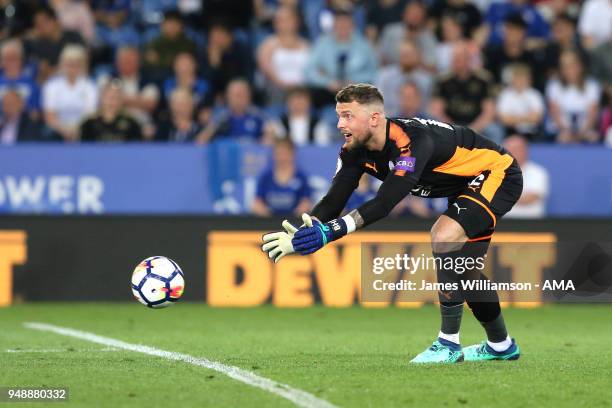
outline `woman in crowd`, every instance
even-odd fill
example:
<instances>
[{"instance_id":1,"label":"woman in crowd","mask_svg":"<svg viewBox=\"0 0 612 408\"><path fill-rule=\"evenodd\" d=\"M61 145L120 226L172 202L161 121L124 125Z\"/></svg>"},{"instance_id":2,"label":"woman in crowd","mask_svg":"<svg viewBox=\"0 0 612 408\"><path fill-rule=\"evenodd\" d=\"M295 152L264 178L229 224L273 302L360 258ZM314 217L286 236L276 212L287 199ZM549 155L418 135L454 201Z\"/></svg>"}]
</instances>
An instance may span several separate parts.
<instances>
[{"instance_id":1,"label":"woman in crowd","mask_svg":"<svg viewBox=\"0 0 612 408\"><path fill-rule=\"evenodd\" d=\"M309 42L299 37L299 18L295 9L288 7L280 7L276 12L274 19L274 26L275 32L262 43L257 52L257 59L258 67L265 77L269 101L273 103L282 102L287 90L295 86L303 85L305 81L304 70L308 60L309 52Z\"/></svg>"},{"instance_id":2,"label":"woman in crowd","mask_svg":"<svg viewBox=\"0 0 612 408\"><path fill-rule=\"evenodd\" d=\"M561 54L560 61L560 78L549 81L546 92L550 115L557 134L557 141L561 143L590 142L598 142L600 138L596 130L596 125L598 114L598 105L600 97L600 86L594 81L587 78L582 61L577 53L573 51L566 51Z\"/></svg>"}]
</instances>

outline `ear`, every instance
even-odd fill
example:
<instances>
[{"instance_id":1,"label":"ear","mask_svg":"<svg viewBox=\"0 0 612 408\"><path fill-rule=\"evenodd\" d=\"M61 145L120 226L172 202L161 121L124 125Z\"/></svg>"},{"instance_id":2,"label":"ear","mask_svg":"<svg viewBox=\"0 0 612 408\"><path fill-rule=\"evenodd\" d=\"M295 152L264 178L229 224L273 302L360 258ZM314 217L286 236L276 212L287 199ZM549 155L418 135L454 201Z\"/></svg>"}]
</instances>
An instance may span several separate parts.
<instances>
[{"instance_id":1,"label":"ear","mask_svg":"<svg viewBox=\"0 0 612 408\"><path fill-rule=\"evenodd\" d=\"M373 112L370 117L370 126L373 127L377 127L380 123L382 114L379 112Z\"/></svg>"}]
</instances>

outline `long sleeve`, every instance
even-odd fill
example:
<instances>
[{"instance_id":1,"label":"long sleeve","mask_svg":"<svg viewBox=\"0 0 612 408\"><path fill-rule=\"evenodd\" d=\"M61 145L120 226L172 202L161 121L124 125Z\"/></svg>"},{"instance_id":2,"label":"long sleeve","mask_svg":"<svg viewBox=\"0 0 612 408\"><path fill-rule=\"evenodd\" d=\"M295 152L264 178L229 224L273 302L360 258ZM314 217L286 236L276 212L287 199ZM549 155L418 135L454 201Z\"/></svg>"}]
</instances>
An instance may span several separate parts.
<instances>
[{"instance_id":1,"label":"long sleeve","mask_svg":"<svg viewBox=\"0 0 612 408\"><path fill-rule=\"evenodd\" d=\"M321 221L326 222L338 217L345 206L352 193L358 186L359 180L364 171L345 157L343 160L342 153L338 159L338 169L332 181L332 185L326 195L316 204L311 213Z\"/></svg>"}]
</instances>

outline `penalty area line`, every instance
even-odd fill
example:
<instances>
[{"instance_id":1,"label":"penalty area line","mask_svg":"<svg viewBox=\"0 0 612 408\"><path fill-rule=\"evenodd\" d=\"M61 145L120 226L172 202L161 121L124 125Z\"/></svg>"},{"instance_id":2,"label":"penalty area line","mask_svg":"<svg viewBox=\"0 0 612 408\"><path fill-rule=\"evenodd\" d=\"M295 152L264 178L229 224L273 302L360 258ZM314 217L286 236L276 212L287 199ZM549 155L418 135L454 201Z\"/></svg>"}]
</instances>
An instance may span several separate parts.
<instances>
[{"instance_id":1,"label":"penalty area line","mask_svg":"<svg viewBox=\"0 0 612 408\"><path fill-rule=\"evenodd\" d=\"M309 393L258 375L235 366L226 365L218 362L181 353L167 351L144 345L134 344L84 331L49 324L34 322L26 322L23 327L43 331L80 339L110 347L127 350L149 355L182 362L214 370L236 380L282 397L301 407L308 408L336 408L334 405Z\"/></svg>"}]
</instances>

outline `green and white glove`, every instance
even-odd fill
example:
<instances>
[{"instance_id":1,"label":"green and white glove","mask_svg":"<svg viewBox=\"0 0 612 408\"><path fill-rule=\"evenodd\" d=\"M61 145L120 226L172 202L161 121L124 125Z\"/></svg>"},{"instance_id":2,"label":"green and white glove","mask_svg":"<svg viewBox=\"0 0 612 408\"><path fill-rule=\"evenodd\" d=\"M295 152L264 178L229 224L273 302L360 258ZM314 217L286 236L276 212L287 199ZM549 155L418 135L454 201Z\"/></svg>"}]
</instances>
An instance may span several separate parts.
<instances>
[{"instance_id":1,"label":"green and white glove","mask_svg":"<svg viewBox=\"0 0 612 408\"><path fill-rule=\"evenodd\" d=\"M276 232L265 234L262 238L263 241L262 250L267 253L269 258L274 260L275 264L283 257L295 252L291 241L292 241L294 234L299 230L287 220L284 220L281 225L285 231ZM312 218L307 214L303 214L302 219L305 227L312 227L313 223Z\"/></svg>"}]
</instances>

